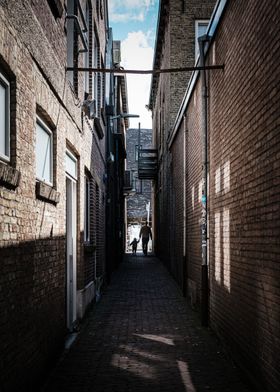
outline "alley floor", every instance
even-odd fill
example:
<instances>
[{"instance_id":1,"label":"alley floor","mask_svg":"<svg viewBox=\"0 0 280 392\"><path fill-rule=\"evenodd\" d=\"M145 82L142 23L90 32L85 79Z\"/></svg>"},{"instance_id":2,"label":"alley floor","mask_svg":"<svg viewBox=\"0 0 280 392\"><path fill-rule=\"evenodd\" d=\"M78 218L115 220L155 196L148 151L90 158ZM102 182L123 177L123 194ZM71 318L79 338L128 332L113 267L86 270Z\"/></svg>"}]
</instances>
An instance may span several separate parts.
<instances>
[{"instance_id":1,"label":"alley floor","mask_svg":"<svg viewBox=\"0 0 280 392\"><path fill-rule=\"evenodd\" d=\"M114 275L111 283L98 303L92 307L82 328L75 342L59 362L43 390L45 392L65 391L94 392L143 392L165 392L235 391L242 392L249 391L242 382L237 370L229 359L223 352L214 335L206 328L201 327L197 314L189 308L173 280L157 258L149 256L145 258L138 255L136 257L128 256Z\"/></svg>"}]
</instances>

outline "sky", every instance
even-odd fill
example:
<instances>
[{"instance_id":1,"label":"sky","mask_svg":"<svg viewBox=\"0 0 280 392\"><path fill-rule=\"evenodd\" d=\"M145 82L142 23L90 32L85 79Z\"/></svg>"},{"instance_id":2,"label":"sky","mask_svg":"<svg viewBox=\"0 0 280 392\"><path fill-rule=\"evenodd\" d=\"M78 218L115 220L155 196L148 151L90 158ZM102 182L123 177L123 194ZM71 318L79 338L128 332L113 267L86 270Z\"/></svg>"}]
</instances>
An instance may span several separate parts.
<instances>
[{"instance_id":1,"label":"sky","mask_svg":"<svg viewBox=\"0 0 280 392\"><path fill-rule=\"evenodd\" d=\"M153 63L154 44L157 26L158 6L159 0L108 0L109 12L109 23L113 30L113 40L121 40L121 65L126 69L134 69L139 70L144 69L152 69ZM142 128L152 128L151 112L148 111L145 106L149 103L149 98L151 75L127 75L128 99L128 103L129 113L141 115L139 118L130 118L130 128L138 128L139 121Z\"/></svg>"}]
</instances>

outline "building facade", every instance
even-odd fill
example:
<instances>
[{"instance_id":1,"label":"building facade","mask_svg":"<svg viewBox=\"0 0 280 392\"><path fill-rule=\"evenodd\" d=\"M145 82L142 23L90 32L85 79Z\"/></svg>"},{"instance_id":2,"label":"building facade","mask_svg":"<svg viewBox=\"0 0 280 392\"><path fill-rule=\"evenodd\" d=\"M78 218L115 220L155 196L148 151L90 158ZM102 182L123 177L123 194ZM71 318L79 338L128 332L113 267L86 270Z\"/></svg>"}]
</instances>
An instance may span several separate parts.
<instances>
[{"instance_id":1,"label":"building facade","mask_svg":"<svg viewBox=\"0 0 280 392\"><path fill-rule=\"evenodd\" d=\"M153 142L158 151L158 173L156 185L154 192L155 198L154 218L155 226L155 249L157 253L164 261L172 274L180 283L181 287L184 287L183 274L185 252L181 252L183 241L183 233L180 228L183 224L183 216L180 205L183 194L183 171L177 171L176 176L171 175L176 169L176 159L179 159L180 153L183 146L182 140L178 140L172 152L168 149L168 142L183 97L190 78L191 72L181 72L179 73L171 73L157 74L153 76L150 97L150 108L153 114L153 129L157 131L153 132ZM164 69L186 67L194 67L198 54L196 42L198 36L204 33L208 24L216 0L188 1L189 2L162 0L159 6L158 26L154 59L154 69ZM174 189L177 185L182 188L178 193L178 200L174 199ZM174 248L180 251L174 252Z\"/></svg>"},{"instance_id":2,"label":"building facade","mask_svg":"<svg viewBox=\"0 0 280 392\"><path fill-rule=\"evenodd\" d=\"M252 382L254 390L278 391L280 386L279 361L279 258L280 254L279 237L279 203L280 199L279 174L279 72L279 28L276 22L280 16L277 0L266 4L258 0L246 2L240 1L217 1L206 34L205 65L224 65L224 70L219 69L192 73L165 147L169 153L170 169L160 174L155 188L158 195L161 191L162 183L170 181L171 187L169 205L173 205L173 216L168 218L168 226L176 224L171 241L174 247L169 268L195 308L203 308L203 292L205 284L202 279L202 229L207 216L208 239L207 244L207 302L209 306L207 314L210 325L222 340L236 361ZM157 248L161 252L166 239L163 230L157 230ZM160 115L159 94L152 100L155 120ZM157 196L156 202L157 214L161 220L163 205L162 197ZM207 166L206 188L204 188L202 167ZM154 127L155 139L159 141L159 134L162 127ZM206 157L203 150L204 142L207 146ZM203 113L206 103L206 122Z\"/></svg>"},{"instance_id":3,"label":"building facade","mask_svg":"<svg viewBox=\"0 0 280 392\"><path fill-rule=\"evenodd\" d=\"M126 135L126 149L127 153L126 164L126 170L128 171L130 180L130 186L129 190L131 193L126 198L127 231L127 247L129 250L129 245L133 238L139 236L141 225L148 221L150 226L152 225L151 189L152 191L151 180L138 180L138 147L140 143L140 148L149 149L152 147L152 130L140 128L141 129L129 128Z\"/></svg>"},{"instance_id":4,"label":"building facade","mask_svg":"<svg viewBox=\"0 0 280 392\"><path fill-rule=\"evenodd\" d=\"M109 62L106 47L108 40L108 24L107 1L52 1L0 1L0 240L0 286L1 332L0 389L6 391L23 390L38 390L38 384L57 355L61 352L67 333L75 331L88 306L100 292L100 287L104 278L105 268L106 144L106 107L111 92L105 86L106 75L96 72L78 72L77 67L104 68Z\"/></svg>"}]
</instances>

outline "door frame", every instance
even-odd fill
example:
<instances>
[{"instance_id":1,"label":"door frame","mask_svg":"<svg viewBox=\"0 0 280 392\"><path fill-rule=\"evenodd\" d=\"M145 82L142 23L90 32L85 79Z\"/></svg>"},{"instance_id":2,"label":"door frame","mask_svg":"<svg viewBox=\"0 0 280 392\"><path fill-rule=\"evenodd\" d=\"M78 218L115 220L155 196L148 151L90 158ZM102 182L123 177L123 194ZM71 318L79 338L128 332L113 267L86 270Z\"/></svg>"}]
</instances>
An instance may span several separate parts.
<instances>
[{"instance_id":1,"label":"door frame","mask_svg":"<svg viewBox=\"0 0 280 392\"><path fill-rule=\"evenodd\" d=\"M73 331L77 317L77 159L68 149L66 152L66 158L71 159L74 164L68 171L66 163L66 323L68 330Z\"/></svg>"}]
</instances>

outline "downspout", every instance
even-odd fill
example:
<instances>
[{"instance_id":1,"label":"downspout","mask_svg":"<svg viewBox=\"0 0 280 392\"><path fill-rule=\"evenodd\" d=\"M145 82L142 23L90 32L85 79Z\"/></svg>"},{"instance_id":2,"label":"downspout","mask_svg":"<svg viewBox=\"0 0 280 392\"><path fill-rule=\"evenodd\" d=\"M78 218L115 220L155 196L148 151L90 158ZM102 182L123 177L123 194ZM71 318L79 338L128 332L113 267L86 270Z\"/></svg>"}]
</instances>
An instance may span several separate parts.
<instances>
[{"instance_id":1,"label":"downspout","mask_svg":"<svg viewBox=\"0 0 280 392\"><path fill-rule=\"evenodd\" d=\"M201 77L201 114L202 158L202 197L201 202L202 206L201 229L202 262L201 267L201 323L204 327L208 325L208 271L207 248L207 184L208 162L208 134L207 111L207 97L206 72L204 68L200 73ZM209 35L204 35L198 38L200 55L200 66L205 67L205 45L210 39Z\"/></svg>"},{"instance_id":2,"label":"downspout","mask_svg":"<svg viewBox=\"0 0 280 392\"><path fill-rule=\"evenodd\" d=\"M183 294L185 298L187 295L187 254L186 256L187 250L187 199L186 201L187 195L187 188L186 190L187 182L187 161L186 163L187 157L187 119L185 114L184 116L184 126L183 131L184 129L183 135L184 139L183 144L183 152L184 156L183 158L184 162L183 167L183 280L182 284Z\"/></svg>"}]
</instances>

